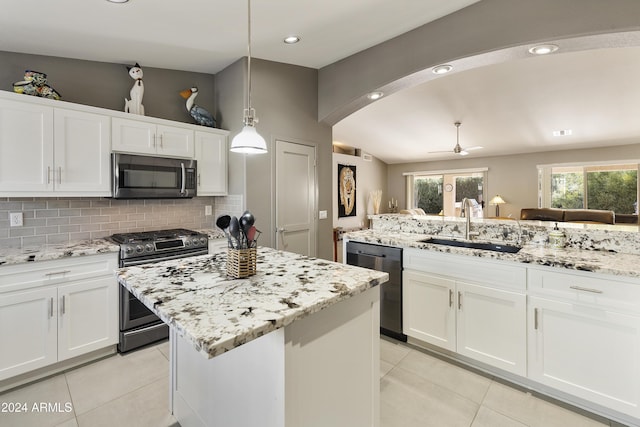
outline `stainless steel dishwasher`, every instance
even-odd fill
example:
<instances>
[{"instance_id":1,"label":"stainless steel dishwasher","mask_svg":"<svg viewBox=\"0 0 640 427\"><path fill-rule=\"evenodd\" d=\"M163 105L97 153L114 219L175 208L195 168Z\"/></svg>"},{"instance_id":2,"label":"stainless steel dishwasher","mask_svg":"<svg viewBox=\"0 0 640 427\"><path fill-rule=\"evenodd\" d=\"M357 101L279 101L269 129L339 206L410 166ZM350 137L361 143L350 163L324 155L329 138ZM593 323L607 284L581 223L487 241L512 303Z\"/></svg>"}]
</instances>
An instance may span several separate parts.
<instances>
[{"instance_id":1,"label":"stainless steel dishwasher","mask_svg":"<svg viewBox=\"0 0 640 427\"><path fill-rule=\"evenodd\" d=\"M346 259L348 264L385 272L389 273L389 281L381 285L380 290L380 333L404 342L408 339L402 332L402 249L372 244L348 241L346 245Z\"/></svg>"}]
</instances>

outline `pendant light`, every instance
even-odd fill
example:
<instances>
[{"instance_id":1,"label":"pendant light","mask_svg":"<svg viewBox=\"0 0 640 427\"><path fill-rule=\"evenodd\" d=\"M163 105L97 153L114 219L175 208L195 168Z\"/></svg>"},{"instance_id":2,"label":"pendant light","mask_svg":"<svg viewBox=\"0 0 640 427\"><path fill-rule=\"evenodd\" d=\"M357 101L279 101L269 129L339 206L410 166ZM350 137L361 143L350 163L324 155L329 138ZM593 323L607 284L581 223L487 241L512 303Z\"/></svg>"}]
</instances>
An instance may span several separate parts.
<instances>
[{"instance_id":1,"label":"pendant light","mask_svg":"<svg viewBox=\"0 0 640 427\"><path fill-rule=\"evenodd\" d=\"M243 114L243 130L233 138L230 149L232 152L252 154L267 153L267 147L264 138L258 134L255 125L258 121L255 115L255 111L251 106L251 0L247 0L248 6L248 50L247 73L247 92L246 107Z\"/></svg>"}]
</instances>

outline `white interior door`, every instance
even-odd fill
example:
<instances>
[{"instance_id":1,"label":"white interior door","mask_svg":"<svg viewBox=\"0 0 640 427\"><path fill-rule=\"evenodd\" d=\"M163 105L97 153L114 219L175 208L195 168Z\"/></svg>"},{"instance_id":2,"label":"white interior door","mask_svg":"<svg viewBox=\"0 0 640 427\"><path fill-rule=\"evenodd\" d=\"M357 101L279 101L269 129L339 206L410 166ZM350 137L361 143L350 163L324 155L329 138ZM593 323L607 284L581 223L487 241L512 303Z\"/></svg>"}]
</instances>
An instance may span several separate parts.
<instances>
[{"instance_id":1,"label":"white interior door","mask_svg":"<svg viewBox=\"0 0 640 427\"><path fill-rule=\"evenodd\" d=\"M277 140L276 146L276 248L309 256L316 256L316 198L315 147Z\"/></svg>"}]
</instances>

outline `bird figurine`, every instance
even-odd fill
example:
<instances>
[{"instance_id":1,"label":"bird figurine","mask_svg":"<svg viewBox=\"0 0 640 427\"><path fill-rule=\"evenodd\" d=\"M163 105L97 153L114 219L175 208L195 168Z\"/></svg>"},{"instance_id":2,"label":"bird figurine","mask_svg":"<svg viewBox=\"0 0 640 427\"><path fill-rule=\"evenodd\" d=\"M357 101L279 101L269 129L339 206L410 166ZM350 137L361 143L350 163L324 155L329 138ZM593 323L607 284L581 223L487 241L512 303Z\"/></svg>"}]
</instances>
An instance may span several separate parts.
<instances>
[{"instance_id":1,"label":"bird figurine","mask_svg":"<svg viewBox=\"0 0 640 427\"><path fill-rule=\"evenodd\" d=\"M198 94L198 87L191 87L180 92L180 94L186 101L186 108L195 121L200 125L210 127L216 127L216 121L212 114L207 110L194 103L195 98Z\"/></svg>"}]
</instances>

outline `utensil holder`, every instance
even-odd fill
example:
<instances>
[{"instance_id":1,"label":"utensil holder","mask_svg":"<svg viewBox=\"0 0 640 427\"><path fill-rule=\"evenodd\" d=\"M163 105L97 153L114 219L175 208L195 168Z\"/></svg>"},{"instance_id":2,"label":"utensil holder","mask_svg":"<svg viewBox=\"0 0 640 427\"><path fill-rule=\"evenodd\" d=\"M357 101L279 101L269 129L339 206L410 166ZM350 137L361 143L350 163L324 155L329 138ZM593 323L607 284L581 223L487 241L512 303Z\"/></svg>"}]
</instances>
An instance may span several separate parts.
<instances>
[{"instance_id":1,"label":"utensil holder","mask_svg":"<svg viewBox=\"0 0 640 427\"><path fill-rule=\"evenodd\" d=\"M227 253L227 262L226 264L227 276L233 278L245 278L256 274L257 249L255 248L240 249L228 248Z\"/></svg>"}]
</instances>

